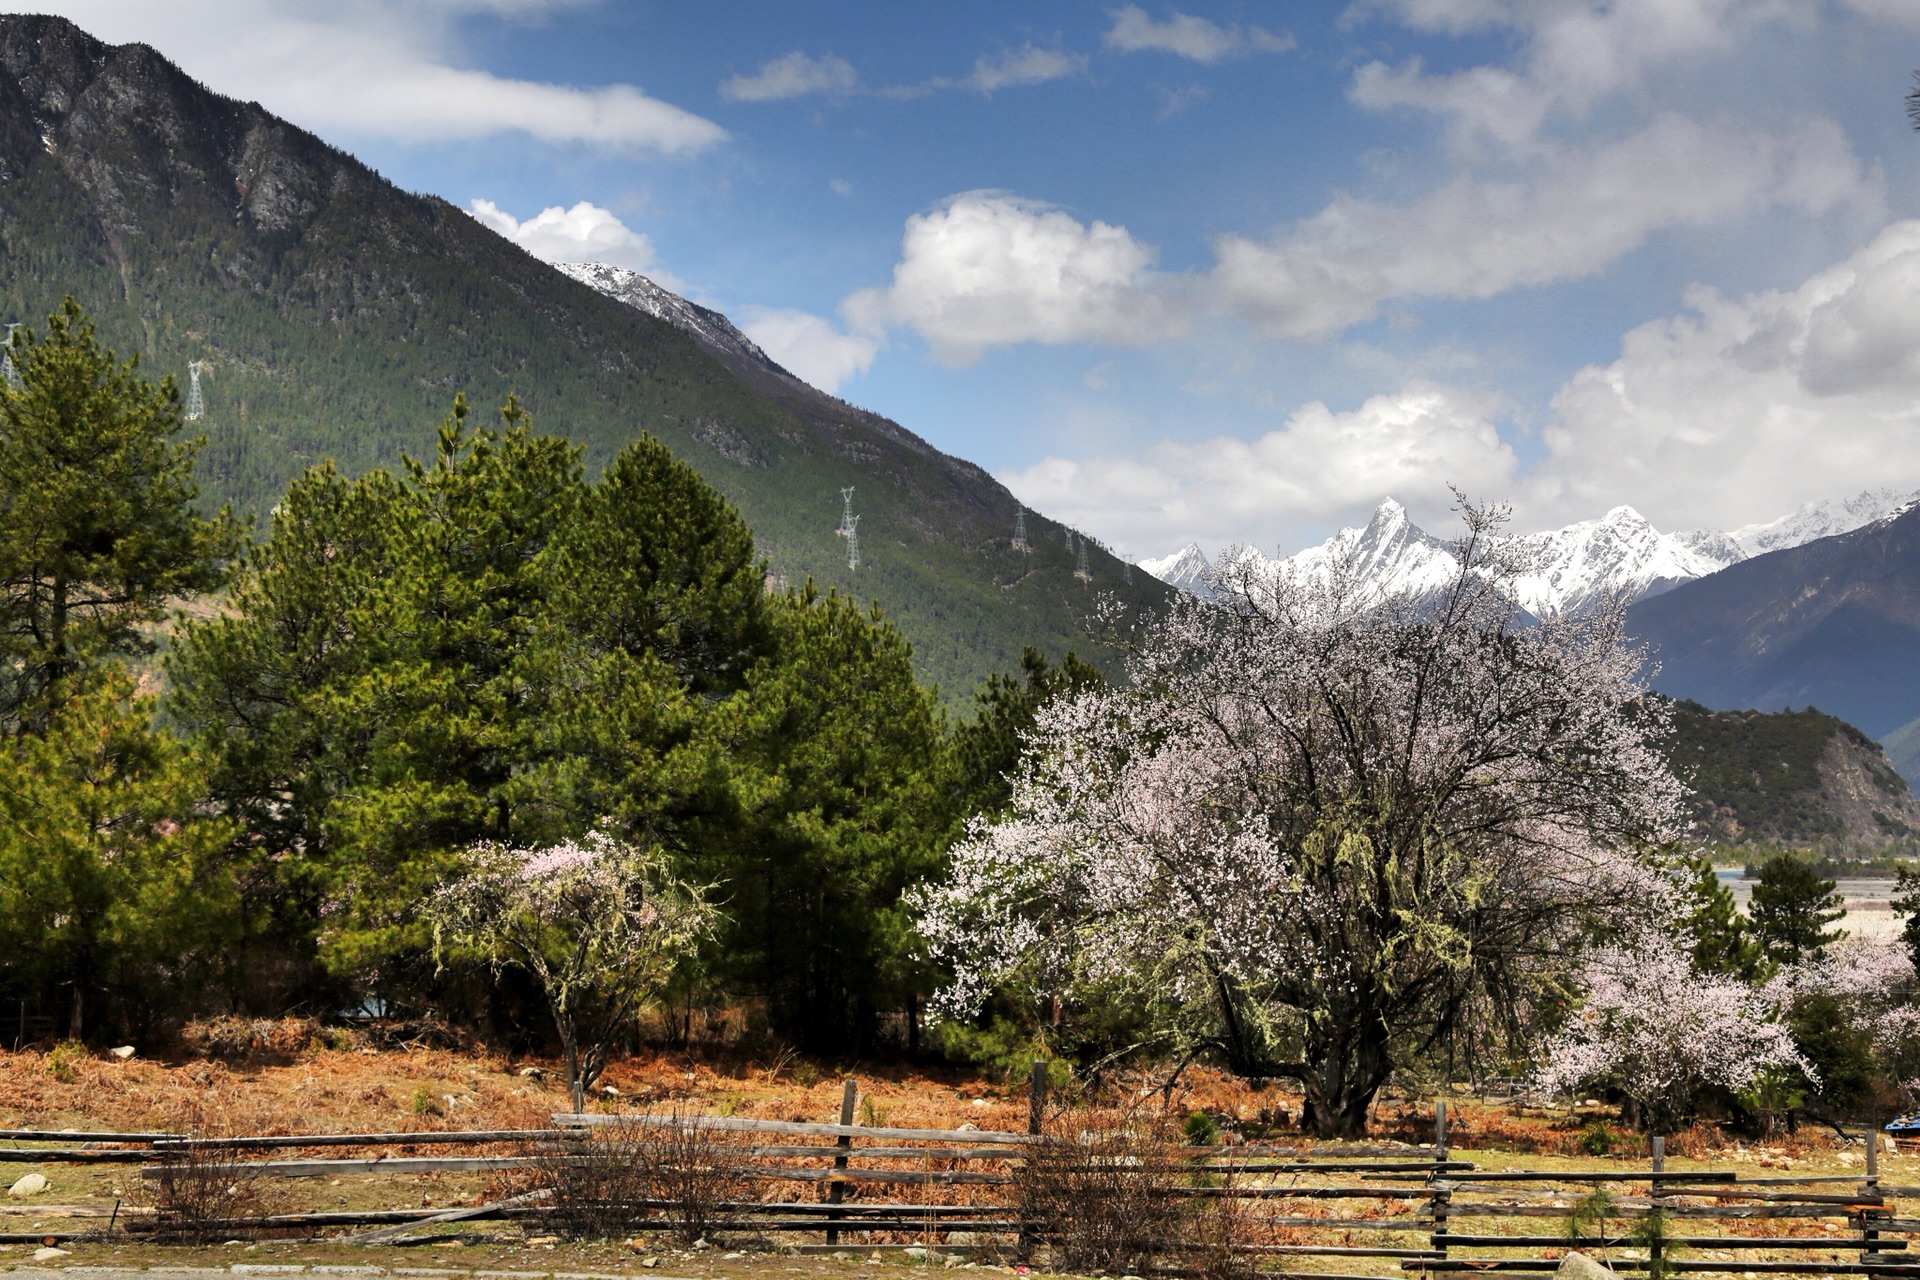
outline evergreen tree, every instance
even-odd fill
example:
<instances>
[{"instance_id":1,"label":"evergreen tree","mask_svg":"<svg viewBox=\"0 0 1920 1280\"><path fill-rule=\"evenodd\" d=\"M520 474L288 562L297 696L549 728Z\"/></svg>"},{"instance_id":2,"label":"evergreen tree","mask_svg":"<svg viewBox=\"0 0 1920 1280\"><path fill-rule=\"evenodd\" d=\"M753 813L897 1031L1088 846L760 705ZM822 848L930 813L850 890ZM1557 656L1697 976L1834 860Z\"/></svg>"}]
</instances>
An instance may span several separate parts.
<instances>
[{"instance_id":1,"label":"evergreen tree","mask_svg":"<svg viewBox=\"0 0 1920 1280\"><path fill-rule=\"evenodd\" d=\"M98 343L92 322L70 297L40 336L25 327L16 332L13 355L20 379L18 390L0 386L0 729L45 732L74 679L105 658L149 651L147 629L175 598L212 588L238 537L230 512L209 521L194 512L193 460L204 440L179 440L180 406L171 379L152 384L137 374L137 359L121 363Z\"/></svg>"},{"instance_id":2,"label":"evergreen tree","mask_svg":"<svg viewBox=\"0 0 1920 1280\"><path fill-rule=\"evenodd\" d=\"M1753 933L1771 959L1784 965L1822 954L1826 947L1845 936L1845 932L1828 928L1844 916L1844 908L1835 881L1819 876L1805 859L1784 851L1769 858L1762 865L1753 890L1750 906Z\"/></svg>"},{"instance_id":3,"label":"evergreen tree","mask_svg":"<svg viewBox=\"0 0 1920 1280\"><path fill-rule=\"evenodd\" d=\"M196 980L218 972L239 923L234 887L225 859L233 828L201 812L203 765L185 745L152 727L152 701L134 696L134 680L114 665L67 676L62 702L48 713L44 733L0 738L0 987L9 995L67 1009L66 1034L76 1041L106 1013L118 1020L121 1034L149 1028L170 997L184 995Z\"/></svg>"},{"instance_id":4,"label":"evergreen tree","mask_svg":"<svg viewBox=\"0 0 1920 1280\"><path fill-rule=\"evenodd\" d=\"M1916 966L1920 971L1920 874L1911 867L1903 865L1896 869L1895 891L1889 904L1893 914L1903 918L1901 938Z\"/></svg>"},{"instance_id":5,"label":"evergreen tree","mask_svg":"<svg viewBox=\"0 0 1920 1280\"><path fill-rule=\"evenodd\" d=\"M1736 976L1753 982L1765 978L1770 967L1764 947L1754 938L1748 923L1738 910L1731 891L1721 882L1710 859L1698 855L1689 862L1692 878L1687 886L1688 913L1682 922L1694 940L1692 955L1695 971L1702 974Z\"/></svg>"},{"instance_id":6,"label":"evergreen tree","mask_svg":"<svg viewBox=\"0 0 1920 1280\"><path fill-rule=\"evenodd\" d=\"M937 868L945 834L938 801L943 724L935 695L915 682L907 641L881 615L831 591L822 597L810 584L774 601L775 653L756 670L725 736L727 750L738 762L739 832L713 851L713 868L692 878L720 881L732 926L725 937L726 967L747 987L765 993L771 1019L782 1035L813 1050L870 1048L881 1008L910 1008L930 989L900 897Z\"/></svg>"}]
</instances>

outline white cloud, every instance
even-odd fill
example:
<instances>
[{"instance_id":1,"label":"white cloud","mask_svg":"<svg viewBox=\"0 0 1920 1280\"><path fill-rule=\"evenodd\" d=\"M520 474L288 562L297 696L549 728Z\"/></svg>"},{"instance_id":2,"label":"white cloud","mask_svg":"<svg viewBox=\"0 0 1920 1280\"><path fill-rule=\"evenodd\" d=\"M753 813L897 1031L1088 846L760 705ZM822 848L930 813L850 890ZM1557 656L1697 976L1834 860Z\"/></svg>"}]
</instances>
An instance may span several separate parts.
<instances>
[{"instance_id":1,"label":"white cloud","mask_svg":"<svg viewBox=\"0 0 1920 1280\"><path fill-rule=\"evenodd\" d=\"M643 272L664 287L678 290L681 286L655 262L655 247L646 236L627 227L613 212L582 200L570 208L552 206L522 221L485 198L470 200L470 212L477 220L542 260L555 263L603 262Z\"/></svg>"},{"instance_id":2,"label":"white cloud","mask_svg":"<svg viewBox=\"0 0 1920 1280\"><path fill-rule=\"evenodd\" d=\"M720 85L721 96L735 101L766 102L812 95L844 96L852 93L859 87L855 69L845 59L829 54L816 58L797 50L764 63L753 76L735 75Z\"/></svg>"},{"instance_id":3,"label":"white cloud","mask_svg":"<svg viewBox=\"0 0 1920 1280\"><path fill-rule=\"evenodd\" d=\"M641 148L668 154L696 153L727 137L719 125L625 84L579 87L512 78L452 64L458 21L478 13L535 19L566 0L367 0L346 4L301 0L201 0L185 27L179 8L133 0L46 0L39 8L65 16L109 42L143 41L165 52L190 74L224 94L252 100L308 129L418 142L481 138L518 130L544 141Z\"/></svg>"},{"instance_id":4,"label":"white cloud","mask_svg":"<svg viewBox=\"0 0 1920 1280\"><path fill-rule=\"evenodd\" d=\"M1207 19L1173 10L1166 22L1157 22L1141 7L1130 4L1110 13L1114 23L1103 39L1106 47L1124 52L1158 51L1209 64L1246 51L1280 52L1292 49L1296 43L1291 35L1270 32L1259 27L1222 26Z\"/></svg>"},{"instance_id":5,"label":"white cloud","mask_svg":"<svg viewBox=\"0 0 1920 1280\"><path fill-rule=\"evenodd\" d=\"M1029 468L998 476L1024 502L1070 524L1127 545L1172 549L1192 538L1216 546L1230 541L1285 548L1333 523L1360 520L1388 493L1400 499L1420 519L1443 525L1452 501L1449 482L1481 495L1508 492L1517 466L1514 452L1502 441L1492 418L1501 406L1490 397L1430 383L1414 383L1396 393L1373 396L1351 412L1336 412L1315 401L1296 410L1280 428L1251 441L1227 437L1198 442L1161 442L1137 456L1076 461L1050 457Z\"/></svg>"},{"instance_id":6,"label":"white cloud","mask_svg":"<svg viewBox=\"0 0 1920 1280\"><path fill-rule=\"evenodd\" d=\"M1419 30L1456 35L1486 31L1509 31L1522 39L1515 69L1476 66L1450 76L1427 77L1417 59L1395 72L1375 61L1357 71L1353 96L1364 106L1408 105L1453 114L1466 131L1481 130L1509 142L1539 127L1551 110L1578 116L1609 96L1638 85L1647 71L1665 65L1696 65L1712 55L1733 48L1744 35L1765 24L1811 20L1812 6L1785 0L1455 0L1375 0L1368 8Z\"/></svg>"},{"instance_id":7,"label":"white cloud","mask_svg":"<svg viewBox=\"0 0 1920 1280\"><path fill-rule=\"evenodd\" d=\"M971 74L959 82L936 81L942 88L953 83L988 96L1003 88L1029 86L1078 74L1085 70L1086 61L1084 57L1026 44L1017 49L978 58Z\"/></svg>"},{"instance_id":8,"label":"white cloud","mask_svg":"<svg viewBox=\"0 0 1920 1280\"><path fill-rule=\"evenodd\" d=\"M1844 202L1878 208L1879 179L1865 172L1836 124L1816 119L1779 134L1739 131L1665 114L1623 139L1593 148L1563 146L1514 174L1463 173L1407 204L1392 204L1341 195L1322 211L1265 241L1233 234L1217 237L1210 283L1219 304L1276 336L1317 340L1373 318L1390 301L1421 298L1483 299L1520 287L1589 276L1667 228L1717 226L1780 204L1816 215Z\"/></svg>"},{"instance_id":9,"label":"white cloud","mask_svg":"<svg viewBox=\"0 0 1920 1280\"><path fill-rule=\"evenodd\" d=\"M1154 270L1156 251L1119 227L1096 221L1087 226L1061 210L1001 192L971 192L955 196L936 209L909 218L891 285L852 294L841 309L855 328L876 333L893 324L911 327L927 341L937 359L956 366L970 363L989 347L1020 342L1146 344L1182 331L1185 311L1172 281Z\"/></svg>"},{"instance_id":10,"label":"white cloud","mask_svg":"<svg viewBox=\"0 0 1920 1280\"><path fill-rule=\"evenodd\" d=\"M826 319L803 311L748 306L742 313L741 329L780 364L813 386L834 394L847 379L865 372L871 365L880 345L873 335L843 333Z\"/></svg>"},{"instance_id":11,"label":"white cloud","mask_svg":"<svg viewBox=\"0 0 1920 1280\"><path fill-rule=\"evenodd\" d=\"M1809 499L1892 485L1920 486L1920 221L1895 222L1857 253L1794 288L1731 300L1708 288L1691 291L1688 312L1643 324L1625 335L1618 360L1581 370L1555 395L1553 420L1541 435L1549 451L1522 488L1528 515L1544 521L1586 515L1628 499L1660 527L1699 525L1726 528L1776 516Z\"/></svg>"}]
</instances>

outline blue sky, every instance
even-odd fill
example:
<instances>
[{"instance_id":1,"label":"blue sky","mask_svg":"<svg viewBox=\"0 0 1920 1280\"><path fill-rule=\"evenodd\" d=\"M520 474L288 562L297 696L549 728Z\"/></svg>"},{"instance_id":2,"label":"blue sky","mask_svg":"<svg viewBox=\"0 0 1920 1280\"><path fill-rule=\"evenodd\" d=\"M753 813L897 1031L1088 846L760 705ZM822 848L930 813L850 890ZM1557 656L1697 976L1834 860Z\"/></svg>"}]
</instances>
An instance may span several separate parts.
<instances>
[{"instance_id":1,"label":"blue sky","mask_svg":"<svg viewBox=\"0 0 1920 1280\"><path fill-rule=\"evenodd\" d=\"M993 470L1032 505L1140 556L1235 541L1291 551L1395 495L1423 522L1445 526L1450 486L1515 503L1520 528L1549 527L1630 503L1666 529L1765 521L1805 501L1920 479L1920 153L1902 103L1920 59L1920 0L1388 0L1155 4L675 4L569 0L212 0L189 5L59 0L50 4L107 40L146 39L217 90L251 98L346 147L404 186L445 196L545 257L618 261L727 312L798 372Z\"/></svg>"}]
</instances>

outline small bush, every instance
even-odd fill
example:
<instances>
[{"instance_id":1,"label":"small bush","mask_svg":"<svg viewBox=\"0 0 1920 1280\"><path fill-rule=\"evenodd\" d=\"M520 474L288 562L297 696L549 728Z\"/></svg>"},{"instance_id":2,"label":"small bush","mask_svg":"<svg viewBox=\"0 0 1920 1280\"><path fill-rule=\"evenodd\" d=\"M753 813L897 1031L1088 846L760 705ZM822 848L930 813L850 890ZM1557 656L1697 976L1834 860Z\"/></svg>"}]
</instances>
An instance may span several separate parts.
<instances>
[{"instance_id":1,"label":"small bush","mask_svg":"<svg viewBox=\"0 0 1920 1280\"><path fill-rule=\"evenodd\" d=\"M629 1233L645 1220L663 1221L673 1236L686 1245L718 1234L731 1216L730 1203L751 1196L752 1175L740 1167L739 1150L716 1140L716 1132L677 1111L669 1116L641 1119L633 1124L599 1129L560 1148L540 1164L535 1185L550 1191L555 1232L575 1238L602 1239Z\"/></svg>"},{"instance_id":2,"label":"small bush","mask_svg":"<svg viewBox=\"0 0 1920 1280\"><path fill-rule=\"evenodd\" d=\"M1188 1145L1197 1146L1212 1146L1218 1138L1218 1127L1212 1116L1203 1111L1196 1111L1189 1114L1183 1124L1183 1134Z\"/></svg>"},{"instance_id":3,"label":"small bush","mask_svg":"<svg viewBox=\"0 0 1920 1280\"><path fill-rule=\"evenodd\" d=\"M77 1066L90 1058L90 1054L83 1044L69 1041L58 1044L48 1053L45 1064L48 1073L56 1080L64 1084L76 1084L79 1080Z\"/></svg>"},{"instance_id":4,"label":"small bush","mask_svg":"<svg viewBox=\"0 0 1920 1280\"><path fill-rule=\"evenodd\" d=\"M426 1086L422 1085L415 1088L410 1098L410 1106L413 1114L420 1116L441 1116L445 1114L445 1109L440 1100Z\"/></svg>"},{"instance_id":5,"label":"small bush","mask_svg":"<svg viewBox=\"0 0 1920 1280\"><path fill-rule=\"evenodd\" d=\"M1595 1119L1582 1128L1577 1140L1578 1149L1585 1155L1598 1157L1610 1154L1618 1143L1618 1135L1606 1122Z\"/></svg>"},{"instance_id":6,"label":"small bush","mask_svg":"<svg viewBox=\"0 0 1920 1280\"><path fill-rule=\"evenodd\" d=\"M1226 1277L1251 1268L1237 1261L1236 1246L1242 1242L1246 1224L1234 1197L1183 1195L1190 1184L1204 1179L1173 1154L1174 1135L1169 1126L1140 1131L1120 1129L1066 1136L1028 1148L1025 1160L1014 1169L1014 1192L1021 1220L1035 1223L1037 1235L1049 1249L1052 1271L1123 1274L1168 1267L1207 1277Z\"/></svg>"},{"instance_id":7,"label":"small bush","mask_svg":"<svg viewBox=\"0 0 1920 1280\"><path fill-rule=\"evenodd\" d=\"M260 1220L284 1209L285 1191L278 1180L263 1176L244 1160L240 1148L195 1122L179 1145L155 1144L156 1168L142 1179L143 1192L137 1197L154 1211L152 1238L167 1242L206 1244L234 1238L249 1238L261 1232Z\"/></svg>"}]
</instances>

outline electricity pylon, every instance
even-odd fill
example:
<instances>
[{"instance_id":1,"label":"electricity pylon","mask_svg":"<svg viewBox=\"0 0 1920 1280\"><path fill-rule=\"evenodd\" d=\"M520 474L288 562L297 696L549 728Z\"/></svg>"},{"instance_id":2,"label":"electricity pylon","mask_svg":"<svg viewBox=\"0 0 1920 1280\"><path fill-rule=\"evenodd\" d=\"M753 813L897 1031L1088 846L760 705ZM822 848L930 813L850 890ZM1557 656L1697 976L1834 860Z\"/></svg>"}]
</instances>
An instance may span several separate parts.
<instances>
[{"instance_id":1,"label":"electricity pylon","mask_svg":"<svg viewBox=\"0 0 1920 1280\"><path fill-rule=\"evenodd\" d=\"M205 417L205 404L200 381L202 372L208 368L208 361L195 361L189 363L190 386L184 416L185 421L199 421Z\"/></svg>"},{"instance_id":2,"label":"electricity pylon","mask_svg":"<svg viewBox=\"0 0 1920 1280\"><path fill-rule=\"evenodd\" d=\"M1022 553L1031 554L1031 549L1027 536L1024 506L1018 508L1014 534L1012 542L1013 549Z\"/></svg>"},{"instance_id":3,"label":"electricity pylon","mask_svg":"<svg viewBox=\"0 0 1920 1280\"><path fill-rule=\"evenodd\" d=\"M856 518L852 512L851 499L854 490L853 486L841 489L843 500L843 516L842 523L836 531L839 535L845 537L849 535L854 527Z\"/></svg>"},{"instance_id":4,"label":"electricity pylon","mask_svg":"<svg viewBox=\"0 0 1920 1280\"><path fill-rule=\"evenodd\" d=\"M1091 578L1085 541L1084 537L1079 540L1077 562L1075 576L1085 582L1090 582Z\"/></svg>"},{"instance_id":5,"label":"electricity pylon","mask_svg":"<svg viewBox=\"0 0 1920 1280\"><path fill-rule=\"evenodd\" d=\"M849 570L857 570L860 566L860 555L857 528L859 517L848 513L846 518L845 535L847 540L848 566Z\"/></svg>"},{"instance_id":6,"label":"electricity pylon","mask_svg":"<svg viewBox=\"0 0 1920 1280\"><path fill-rule=\"evenodd\" d=\"M20 376L11 357L11 350L14 344L14 331L21 326L16 323L8 323L4 342L0 342L0 376L9 388L16 391L20 389L22 384Z\"/></svg>"}]
</instances>

